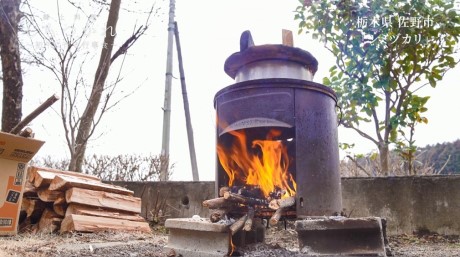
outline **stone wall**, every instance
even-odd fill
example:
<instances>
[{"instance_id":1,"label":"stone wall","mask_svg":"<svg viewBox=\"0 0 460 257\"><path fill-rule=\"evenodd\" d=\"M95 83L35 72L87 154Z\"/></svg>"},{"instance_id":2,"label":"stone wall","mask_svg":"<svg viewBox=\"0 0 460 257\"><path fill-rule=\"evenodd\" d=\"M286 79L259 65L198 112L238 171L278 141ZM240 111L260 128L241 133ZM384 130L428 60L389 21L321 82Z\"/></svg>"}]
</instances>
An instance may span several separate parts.
<instances>
[{"instance_id":1,"label":"stone wall","mask_svg":"<svg viewBox=\"0 0 460 257\"><path fill-rule=\"evenodd\" d=\"M404 233L408 234L418 230L426 230L448 235L460 235L460 176L422 176L418 177L358 178L342 178L342 195L344 212L352 217L360 217L373 216L386 218L388 222L387 232L391 235ZM203 200L214 198L214 182L210 181L202 182L111 182L134 191L135 195L142 198L142 213L144 217L150 218L160 204L164 201L165 207L162 213L171 218L190 217L196 214L206 218L208 214L208 209L201 206Z\"/></svg>"},{"instance_id":2,"label":"stone wall","mask_svg":"<svg viewBox=\"0 0 460 257\"><path fill-rule=\"evenodd\" d=\"M386 218L388 222L388 230L389 234L398 234L405 233L409 234L415 231L421 231L426 230L448 235L460 235L460 176L417 176L415 177L358 178L346 178L342 179L342 190L343 208L345 208L345 213L351 213L351 217L370 216L377 216Z\"/></svg>"},{"instance_id":3,"label":"stone wall","mask_svg":"<svg viewBox=\"0 0 460 257\"><path fill-rule=\"evenodd\" d=\"M206 199L214 198L214 182L207 181L201 182L192 182L189 181L185 182L107 182L125 187L134 191L134 195L142 199L142 209L141 214L144 218L151 219L154 214L160 209L160 206L165 205L162 211L162 215L171 218L180 218L191 217L194 215L199 215L202 217L208 216L208 209L201 206L202 202Z\"/></svg>"}]
</instances>

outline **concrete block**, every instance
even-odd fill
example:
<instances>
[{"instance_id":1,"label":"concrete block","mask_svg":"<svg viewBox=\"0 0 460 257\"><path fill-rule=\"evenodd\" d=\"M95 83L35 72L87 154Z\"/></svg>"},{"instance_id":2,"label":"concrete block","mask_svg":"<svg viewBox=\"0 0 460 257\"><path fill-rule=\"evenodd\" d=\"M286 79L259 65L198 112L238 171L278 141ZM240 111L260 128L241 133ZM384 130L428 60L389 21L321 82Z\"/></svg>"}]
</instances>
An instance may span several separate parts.
<instances>
[{"instance_id":1,"label":"concrete block","mask_svg":"<svg viewBox=\"0 0 460 257\"><path fill-rule=\"evenodd\" d=\"M298 234L299 247L301 252L307 254L317 256L344 255L342 256L386 256L384 240L382 229L382 223L380 218L376 217L353 218L337 217L325 217L321 218L300 220L295 221L295 229Z\"/></svg>"},{"instance_id":2,"label":"concrete block","mask_svg":"<svg viewBox=\"0 0 460 257\"><path fill-rule=\"evenodd\" d=\"M168 243L165 247L166 252L173 250L177 256L181 255L185 257L221 257L226 256L231 250L231 234L228 229L228 225L213 223L208 220L210 219L199 218L201 219L189 218L177 218L173 219L166 219L165 226L169 231Z\"/></svg>"}]
</instances>

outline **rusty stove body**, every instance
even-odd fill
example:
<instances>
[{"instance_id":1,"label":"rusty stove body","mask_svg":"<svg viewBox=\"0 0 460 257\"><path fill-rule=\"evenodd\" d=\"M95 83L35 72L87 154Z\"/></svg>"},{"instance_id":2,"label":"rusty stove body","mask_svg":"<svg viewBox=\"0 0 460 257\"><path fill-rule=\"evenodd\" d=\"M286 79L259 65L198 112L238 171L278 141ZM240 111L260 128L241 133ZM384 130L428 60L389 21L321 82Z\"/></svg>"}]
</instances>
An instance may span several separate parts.
<instances>
[{"instance_id":1,"label":"rusty stove body","mask_svg":"<svg viewBox=\"0 0 460 257\"><path fill-rule=\"evenodd\" d=\"M261 45L257 46L241 44L241 51L233 54L226 60L224 68L226 73L234 79L236 83L225 88L216 93L214 103L218 121L216 136L217 144L227 145L232 143L232 138L228 132L235 130L244 130L250 139L263 139L270 128L278 128L283 133L275 140L282 140L287 147L291 160L289 170L297 184L295 214L296 218L337 215L342 210L340 177L339 172L339 157L336 108L336 96L333 90L321 84L312 82L318 63L313 55L302 49L285 45ZM229 179L217 156L216 171L216 196L220 187L228 185ZM244 183L239 180L235 183Z\"/></svg>"}]
</instances>

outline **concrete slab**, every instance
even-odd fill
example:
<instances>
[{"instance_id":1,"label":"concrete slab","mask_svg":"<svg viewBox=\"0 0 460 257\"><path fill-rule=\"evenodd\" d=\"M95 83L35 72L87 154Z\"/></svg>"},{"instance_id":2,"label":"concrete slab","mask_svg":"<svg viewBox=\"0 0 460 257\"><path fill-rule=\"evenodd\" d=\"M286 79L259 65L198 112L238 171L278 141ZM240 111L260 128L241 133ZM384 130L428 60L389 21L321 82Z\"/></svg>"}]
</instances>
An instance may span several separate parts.
<instances>
[{"instance_id":1,"label":"concrete slab","mask_svg":"<svg viewBox=\"0 0 460 257\"><path fill-rule=\"evenodd\" d=\"M221 257L226 256L231 250L231 233L230 233L227 225L214 223L210 222L209 219L199 218L201 219L191 218L178 218L174 219L166 219L165 226L169 231L168 243L165 247L166 252L173 250L177 256L180 255L188 257Z\"/></svg>"},{"instance_id":2,"label":"concrete slab","mask_svg":"<svg viewBox=\"0 0 460 257\"><path fill-rule=\"evenodd\" d=\"M295 229L298 234L299 247L302 253L317 256L328 256L332 255L351 256L386 256L384 240L382 229L382 223L380 218L376 217L353 218L339 217L325 217L321 218L299 220L295 222Z\"/></svg>"}]
</instances>

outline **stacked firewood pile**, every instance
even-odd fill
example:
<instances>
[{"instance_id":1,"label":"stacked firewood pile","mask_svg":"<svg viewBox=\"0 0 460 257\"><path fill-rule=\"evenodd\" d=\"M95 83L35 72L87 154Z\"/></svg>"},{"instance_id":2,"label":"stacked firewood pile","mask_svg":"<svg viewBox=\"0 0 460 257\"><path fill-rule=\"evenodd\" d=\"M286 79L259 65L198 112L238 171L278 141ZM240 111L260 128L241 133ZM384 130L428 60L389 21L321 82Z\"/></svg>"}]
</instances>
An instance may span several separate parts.
<instances>
[{"instance_id":1,"label":"stacked firewood pile","mask_svg":"<svg viewBox=\"0 0 460 257\"><path fill-rule=\"evenodd\" d=\"M21 210L20 231L45 232L58 232L62 233L74 231L89 232L104 231L140 231L149 233L151 231L148 222L139 215L141 211L141 199L133 196L133 192L125 188L104 183L97 177L85 174L41 167L30 166L28 170L28 178L24 192Z\"/></svg>"},{"instance_id":2,"label":"stacked firewood pile","mask_svg":"<svg viewBox=\"0 0 460 257\"><path fill-rule=\"evenodd\" d=\"M228 227L233 235L240 230L251 231L253 227L253 222L255 218L269 219L269 225L276 225L282 217L286 218L295 217L295 196L282 197L285 192L281 189L271 193L269 197L265 197L259 187L251 186L234 186L230 187L221 187L219 190L219 197L203 201L202 205L210 209L210 221L214 223L227 219L232 219L237 220Z\"/></svg>"}]
</instances>

